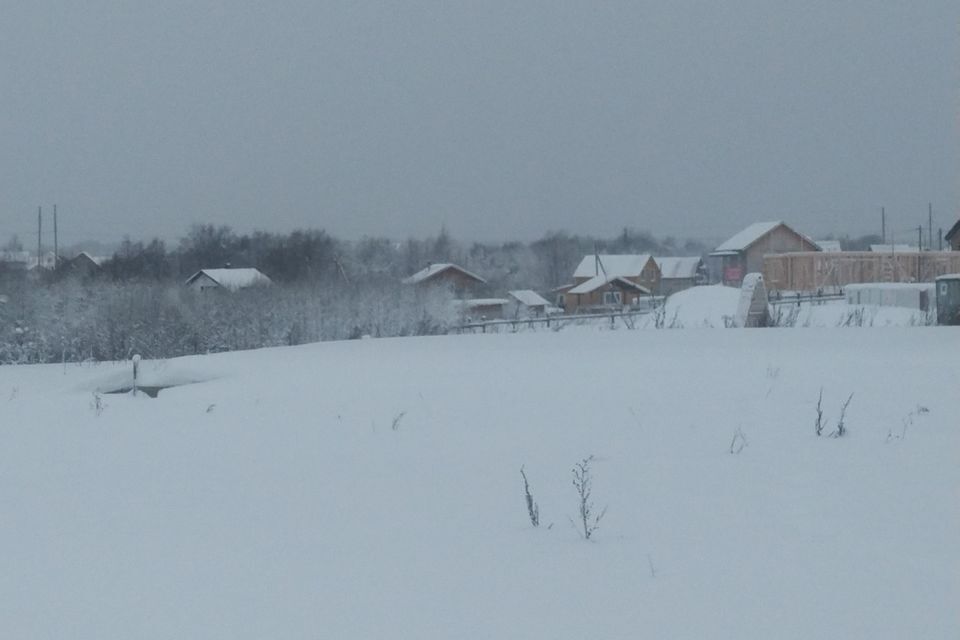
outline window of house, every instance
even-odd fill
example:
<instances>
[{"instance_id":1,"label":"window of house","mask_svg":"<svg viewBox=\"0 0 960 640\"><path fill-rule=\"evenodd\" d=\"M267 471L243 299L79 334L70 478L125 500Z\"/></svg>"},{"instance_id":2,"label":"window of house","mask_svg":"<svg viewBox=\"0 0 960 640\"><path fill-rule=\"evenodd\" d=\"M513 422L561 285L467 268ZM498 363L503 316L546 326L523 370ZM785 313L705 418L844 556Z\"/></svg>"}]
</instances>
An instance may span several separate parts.
<instances>
[{"instance_id":1,"label":"window of house","mask_svg":"<svg viewBox=\"0 0 960 640\"><path fill-rule=\"evenodd\" d=\"M564 308L565 306L565 298L564 294L558 294L556 297L556 305L559 307Z\"/></svg>"},{"instance_id":2,"label":"window of house","mask_svg":"<svg viewBox=\"0 0 960 640\"><path fill-rule=\"evenodd\" d=\"M622 303L622 296L621 292L617 291L608 291L603 293L603 303L606 305L618 305Z\"/></svg>"}]
</instances>

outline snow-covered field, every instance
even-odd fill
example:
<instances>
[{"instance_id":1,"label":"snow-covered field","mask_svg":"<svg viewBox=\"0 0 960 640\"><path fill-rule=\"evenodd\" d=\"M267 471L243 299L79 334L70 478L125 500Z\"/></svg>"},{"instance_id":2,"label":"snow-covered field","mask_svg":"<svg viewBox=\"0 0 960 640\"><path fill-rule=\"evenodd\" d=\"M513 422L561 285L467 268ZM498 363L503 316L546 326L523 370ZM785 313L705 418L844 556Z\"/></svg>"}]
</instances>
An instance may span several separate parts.
<instances>
[{"instance_id":1,"label":"snow-covered field","mask_svg":"<svg viewBox=\"0 0 960 640\"><path fill-rule=\"evenodd\" d=\"M876 328L683 331L573 331L356 341L142 363L143 384L195 383L164 390L155 398L93 394L127 385L129 365L0 367L0 625L7 638L960 638L960 422L957 415L959 331L955 328ZM593 502L609 510L591 541L583 541L569 521L578 513L570 468L593 454ZM531 528L524 505L521 464L540 507L542 524ZM844 438L831 438L842 403L852 392ZM813 434L820 387L827 424L824 438ZM738 428L747 441L738 454L729 452Z\"/></svg>"}]
</instances>

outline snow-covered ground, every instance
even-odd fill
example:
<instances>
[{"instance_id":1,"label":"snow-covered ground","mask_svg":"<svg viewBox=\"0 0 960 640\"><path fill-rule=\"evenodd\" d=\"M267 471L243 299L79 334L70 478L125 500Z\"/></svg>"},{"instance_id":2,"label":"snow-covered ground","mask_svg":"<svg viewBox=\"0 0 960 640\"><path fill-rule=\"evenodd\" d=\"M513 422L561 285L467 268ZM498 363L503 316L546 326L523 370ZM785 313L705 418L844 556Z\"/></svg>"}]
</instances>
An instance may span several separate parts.
<instances>
[{"instance_id":1,"label":"snow-covered ground","mask_svg":"<svg viewBox=\"0 0 960 640\"><path fill-rule=\"evenodd\" d=\"M960 431L957 418L957 328L917 328L550 332L355 341L142 363L144 384L194 383L164 390L155 398L94 394L126 385L129 365L0 366L0 629L10 638L960 638ZM578 512L570 468L593 454L593 502L609 509L592 541L583 541L569 521ZM814 436L815 408L821 386L828 433L834 429L842 402L852 393L844 439ZM531 528L523 501L521 464L540 507L542 525ZM738 428L747 441L738 454L729 452Z\"/></svg>"}]
</instances>

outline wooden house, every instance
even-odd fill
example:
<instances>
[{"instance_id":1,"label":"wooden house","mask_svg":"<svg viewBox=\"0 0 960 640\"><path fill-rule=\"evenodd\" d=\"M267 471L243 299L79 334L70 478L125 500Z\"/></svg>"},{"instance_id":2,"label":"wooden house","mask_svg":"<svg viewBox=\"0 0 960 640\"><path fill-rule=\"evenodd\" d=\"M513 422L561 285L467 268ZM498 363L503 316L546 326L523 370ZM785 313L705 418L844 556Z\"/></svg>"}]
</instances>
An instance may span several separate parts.
<instances>
[{"instance_id":1,"label":"wooden house","mask_svg":"<svg viewBox=\"0 0 960 640\"><path fill-rule=\"evenodd\" d=\"M634 305L644 296L649 296L659 288L661 274L656 262L650 254L630 255L598 255L586 255L575 270L572 283L556 289L558 306L562 307L566 313L582 311L614 309Z\"/></svg>"},{"instance_id":2,"label":"wooden house","mask_svg":"<svg viewBox=\"0 0 960 640\"><path fill-rule=\"evenodd\" d=\"M710 281L738 287L747 273L762 272L765 255L793 252L819 252L820 248L814 241L780 221L753 223L727 240L709 254Z\"/></svg>"},{"instance_id":3,"label":"wooden house","mask_svg":"<svg viewBox=\"0 0 960 640\"><path fill-rule=\"evenodd\" d=\"M83 278L92 277L101 271L102 265L106 262L107 258L93 256L84 250L72 259L66 261L63 265L63 269L72 275Z\"/></svg>"},{"instance_id":4,"label":"wooden house","mask_svg":"<svg viewBox=\"0 0 960 640\"><path fill-rule=\"evenodd\" d=\"M202 269L191 276L185 281L185 285L196 292L218 290L234 292L244 288L272 285L272 280L255 268L219 268L217 269Z\"/></svg>"},{"instance_id":5,"label":"wooden house","mask_svg":"<svg viewBox=\"0 0 960 640\"><path fill-rule=\"evenodd\" d=\"M404 279L402 284L419 287L448 287L456 294L460 296L477 291L487 283L485 279L455 264L449 263L432 263L420 271Z\"/></svg>"}]
</instances>

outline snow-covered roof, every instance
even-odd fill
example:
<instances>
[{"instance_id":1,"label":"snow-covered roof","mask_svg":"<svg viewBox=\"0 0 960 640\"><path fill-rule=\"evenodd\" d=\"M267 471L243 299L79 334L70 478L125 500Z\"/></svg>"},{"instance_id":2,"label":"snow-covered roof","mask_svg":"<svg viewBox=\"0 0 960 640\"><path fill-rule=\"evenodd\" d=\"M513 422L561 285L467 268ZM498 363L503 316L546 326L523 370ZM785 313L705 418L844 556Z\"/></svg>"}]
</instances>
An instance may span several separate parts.
<instances>
[{"instance_id":1,"label":"snow-covered roof","mask_svg":"<svg viewBox=\"0 0 960 640\"><path fill-rule=\"evenodd\" d=\"M960 273L955 273L951 274L945 274L937 277L936 279L937 281L944 280L960 280Z\"/></svg>"},{"instance_id":2,"label":"snow-covered roof","mask_svg":"<svg viewBox=\"0 0 960 640\"><path fill-rule=\"evenodd\" d=\"M529 307L542 306L548 306L550 303L536 292L532 290L514 290L507 293L519 302Z\"/></svg>"},{"instance_id":3,"label":"snow-covered roof","mask_svg":"<svg viewBox=\"0 0 960 640\"><path fill-rule=\"evenodd\" d=\"M766 235L778 227L783 226L805 239L815 247L819 247L813 240L791 228L782 221L770 221L755 223L750 225L717 247L710 255L729 255L739 253L747 249Z\"/></svg>"},{"instance_id":4,"label":"snow-covered roof","mask_svg":"<svg viewBox=\"0 0 960 640\"><path fill-rule=\"evenodd\" d=\"M621 276L615 275L605 275L601 274L593 277L586 281L569 290L568 293L573 294L588 294L610 283L615 282L624 287L640 291L646 294L650 293L649 289L633 282Z\"/></svg>"},{"instance_id":5,"label":"snow-covered roof","mask_svg":"<svg viewBox=\"0 0 960 640\"><path fill-rule=\"evenodd\" d=\"M887 253L902 252L919 252L919 247L907 244L870 244L870 251L875 252Z\"/></svg>"},{"instance_id":6,"label":"snow-covered roof","mask_svg":"<svg viewBox=\"0 0 960 640\"><path fill-rule=\"evenodd\" d=\"M840 241L836 240L816 240L815 243L824 252L842 252Z\"/></svg>"},{"instance_id":7,"label":"snow-covered roof","mask_svg":"<svg viewBox=\"0 0 960 640\"><path fill-rule=\"evenodd\" d=\"M654 258L661 272L662 279L678 279L695 278L699 267L702 262L700 256L691 256L689 257L660 257Z\"/></svg>"},{"instance_id":8,"label":"snow-covered roof","mask_svg":"<svg viewBox=\"0 0 960 640\"><path fill-rule=\"evenodd\" d=\"M727 252L739 252L746 249L772 230L785 223L781 221L769 221L763 222L753 223L727 240L716 248L714 253Z\"/></svg>"},{"instance_id":9,"label":"snow-covered roof","mask_svg":"<svg viewBox=\"0 0 960 640\"><path fill-rule=\"evenodd\" d=\"M597 264L597 256L592 254L583 257L573 274L573 278L592 278L599 275L631 277L639 276L647 263L651 258L651 254L599 254L600 265Z\"/></svg>"},{"instance_id":10,"label":"snow-covered roof","mask_svg":"<svg viewBox=\"0 0 960 640\"><path fill-rule=\"evenodd\" d=\"M417 284L435 276L444 271L449 269L453 269L481 283L486 283L485 279L457 265L450 263L434 263L406 278L402 282L405 284Z\"/></svg>"},{"instance_id":11,"label":"snow-covered roof","mask_svg":"<svg viewBox=\"0 0 960 640\"><path fill-rule=\"evenodd\" d=\"M950 242L954 236L960 233L960 220L958 220L946 233L943 238L949 242Z\"/></svg>"},{"instance_id":12,"label":"snow-covered roof","mask_svg":"<svg viewBox=\"0 0 960 640\"><path fill-rule=\"evenodd\" d=\"M188 279L185 284L190 284L203 274L222 287L231 291L235 291L239 289L257 285L265 285L273 283L270 279L256 268L220 268L216 269L202 269Z\"/></svg>"},{"instance_id":13,"label":"snow-covered roof","mask_svg":"<svg viewBox=\"0 0 960 640\"><path fill-rule=\"evenodd\" d=\"M75 258L84 257L92 262L98 266L102 266L110 258L103 256L94 256L85 251L81 251Z\"/></svg>"}]
</instances>

